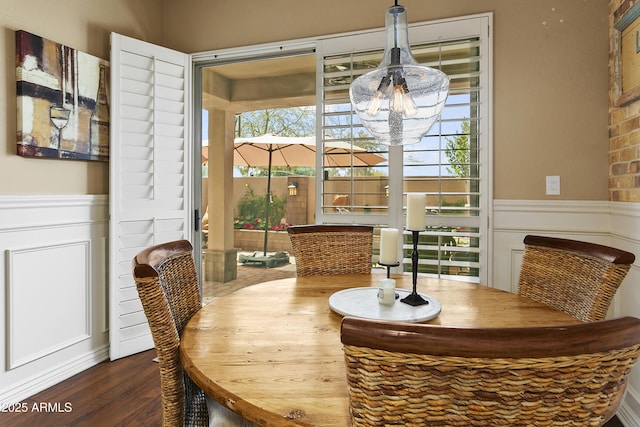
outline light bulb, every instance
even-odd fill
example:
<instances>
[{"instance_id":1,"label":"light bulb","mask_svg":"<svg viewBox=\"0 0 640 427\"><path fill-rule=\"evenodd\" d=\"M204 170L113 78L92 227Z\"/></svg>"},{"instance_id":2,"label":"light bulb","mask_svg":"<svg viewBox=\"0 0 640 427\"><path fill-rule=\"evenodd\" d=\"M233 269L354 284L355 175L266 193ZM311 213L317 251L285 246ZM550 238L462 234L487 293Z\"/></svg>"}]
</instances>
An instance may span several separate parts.
<instances>
[{"instance_id":1,"label":"light bulb","mask_svg":"<svg viewBox=\"0 0 640 427\"><path fill-rule=\"evenodd\" d=\"M394 112L401 113L406 117L414 117L418 112L417 107L409 92L406 81L403 77L399 77L399 84L395 84L391 100L391 108Z\"/></svg>"},{"instance_id":2,"label":"light bulb","mask_svg":"<svg viewBox=\"0 0 640 427\"><path fill-rule=\"evenodd\" d=\"M404 95L402 88L399 84L394 87L390 102L390 106L391 110L397 113L404 113L403 99Z\"/></svg>"},{"instance_id":3,"label":"light bulb","mask_svg":"<svg viewBox=\"0 0 640 427\"><path fill-rule=\"evenodd\" d=\"M449 79L443 72L429 67L419 65L411 55L408 40L408 31L406 9L402 6L393 6L388 9L386 17L386 46L380 66L374 70L360 76L351 83L349 92L353 107L363 126L381 143L392 145L418 143L439 117L444 106L449 91Z\"/></svg>"},{"instance_id":4,"label":"light bulb","mask_svg":"<svg viewBox=\"0 0 640 427\"><path fill-rule=\"evenodd\" d=\"M380 110L385 95L384 93L390 85L391 79L389 74L382 79L376 89L375 93L371 99L369 105L367 109L367 113L373 116L377 115Z\"/></svg>"},{"instance_id":5,"label":"light bulb","mask_svg":"<svg viewBox=\"0 0 640 427\"><path fill-rule=\"evenodd\" d=\"M415 103L409 93L404 93L403 98L403 102L404 110L403 112L406 117L413 117L417 115L418 111L417 107Z\"/></svg>"},{"instance_id":6,"label":"light bulb","mask_svg":"<svg viewBox=\"0 0 640 427\"><path fill-rule=\"evenodd\" d=\"M376 91L376 92L370 102L367 111L368 114L372 116L376 116L379 112L381 107L383 98L384 98L384 94L380 91Z\"/></svg>"}]
</instances>

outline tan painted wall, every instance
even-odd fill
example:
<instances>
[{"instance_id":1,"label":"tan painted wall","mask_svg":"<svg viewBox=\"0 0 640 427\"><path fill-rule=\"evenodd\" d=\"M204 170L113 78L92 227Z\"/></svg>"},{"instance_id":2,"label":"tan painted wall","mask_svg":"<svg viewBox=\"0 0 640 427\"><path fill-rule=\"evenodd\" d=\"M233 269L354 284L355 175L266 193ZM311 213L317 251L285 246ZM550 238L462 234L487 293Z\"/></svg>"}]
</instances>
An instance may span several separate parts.
<instances>
[{"instance_id":1,"label":"tan painted wall","mask_svg":"<svg viewBox=\"0 0 640 427\"><path fill-rule=\"evenodd\" d=\"M24 158L16 155L16 113L15 30L21 29L105 59L109 59L109 36L112 31L162 45L163 13L163 0L66 0L62 2L35 0L0 0L0 53L4 60L0 69L0 113L2 128L0 135L0 194L108 194L108 163L100 162Z\"/></svg>"},{"instance_id":2,"label":"tan painted wall","mask_svg":"<svg viewBox=\"0 0 640 427\"><path fill-rule=\"evenodd\" d=\"M534 2L523 0L404 0L411 22L493 11L494 18L494 197L500 199L544 199L544 175L560 175L562 194L553 198L583 200L608 200L608 4L601 0L538 0ZM103 163L19 158L15 153L15 109L14 30L23 29L104 58L109 58L109 33L113 31L188 52L193 52L381 27L384 12L391 3L366 0L307 2L288 0L236 0L232 2L203 2L199 0L67 0L62 8L54 2L0 0L1 50L5 59L0 76L5 84L0 87L0 113L5 123L0 163L0 194L106 194L108 190L108 165ZM164 15L173 17L163 24Z\"/></svg>"},{"instance_id":3,"label":"tan painted wall","mask_svg":"<svg viewBox=\"0 0 640 427\"><path fill-rule=\"evenodd\" d=\"M494 12L494 136L494 199L534 199L608 200L608 68L608 3L603 0L431 0L404 0L410 22L414 22L487 12ZM392 1L350 0L299 1L295 0L236 0L232 2L203 2L199 0L171 0L166 3L166 15L174 18L167 21L164 36L169 47L190 52L196 52L338 33L383 26L384 13ZM561 175L561 196L545 196L545 175ZM185 31L185 23L189 23L189 31Z\"/></svg>"}]
</instances>

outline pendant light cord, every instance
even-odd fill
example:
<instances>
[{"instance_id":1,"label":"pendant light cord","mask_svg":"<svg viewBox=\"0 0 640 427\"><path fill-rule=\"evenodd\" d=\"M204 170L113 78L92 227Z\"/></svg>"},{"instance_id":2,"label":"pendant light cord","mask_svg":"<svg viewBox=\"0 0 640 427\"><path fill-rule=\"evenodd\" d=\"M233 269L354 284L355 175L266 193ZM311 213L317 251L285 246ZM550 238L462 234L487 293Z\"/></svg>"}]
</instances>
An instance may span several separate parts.
<instances>
[{"instance_id":1,"label":"pendant light cord","mask_svg":"<svg viewBox=\"0 0 640 427\"><path fill-rule=\"evenodd\" d=\"M397 14L397 10L394 10L394 25L393 23L394 31L394 47L397 48L398 46L398 28L397 22L398 18ZM398 0L395 0L395 6L393 7L397 7L398 5Z\"/></svg>"}]
</instances>

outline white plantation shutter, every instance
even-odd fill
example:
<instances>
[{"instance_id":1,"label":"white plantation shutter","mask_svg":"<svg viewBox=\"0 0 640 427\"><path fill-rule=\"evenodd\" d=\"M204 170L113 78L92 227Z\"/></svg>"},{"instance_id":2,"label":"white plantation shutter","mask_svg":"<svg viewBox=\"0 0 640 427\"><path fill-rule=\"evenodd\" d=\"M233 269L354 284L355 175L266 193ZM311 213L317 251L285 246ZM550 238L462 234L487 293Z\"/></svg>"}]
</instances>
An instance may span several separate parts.
<instances>
[{"instance_id":1,"label":"white plantation shutter","mask_svg":"<svg viewBox=\"0 0 640 427\"><path fill-rule=\"evenodd\" d=\"M154 347L153 343L131 272L131 260L140 250L158 243L181 239L190 239L192 203L191 199L192 177L190 162L192 150L187 114L190 108L190 59L189 55L112 33L111 43L110 188L110 259L109 263L110 289L110 356L112 360Z\"/></svg>"},{"instance_id":2,"label":"white plantation shutter","mask_svg":"<svg viewBox=\"0 0 640 427\"><path fill-rule=\"evenodd\" d=\"M490 15L476 15L408 26L413 58L420 64L443 70L450 79L450 92L441 117L419 143L392 148L377 143L370 133L363 127L352 108L348 91L353 80L377 67L383 55L384 30L365 31L323 40L318 45L318 132L325 139L340 139L389 159L371 168L334 166L320 163L316 191L316 221L330 223L361 223L402 228L406 193L418 191L427 193L427 229L420 233L418 271L429 275L488 284L489 225L491 192L491 70ZM404 232L403 263L404 272L410 271L412 246L410 232ZM449 141L464 136L468 139L467 148L450 148ZM334 196L346 193L349 205L336 209Z\"/></svg>"}]
</instances>

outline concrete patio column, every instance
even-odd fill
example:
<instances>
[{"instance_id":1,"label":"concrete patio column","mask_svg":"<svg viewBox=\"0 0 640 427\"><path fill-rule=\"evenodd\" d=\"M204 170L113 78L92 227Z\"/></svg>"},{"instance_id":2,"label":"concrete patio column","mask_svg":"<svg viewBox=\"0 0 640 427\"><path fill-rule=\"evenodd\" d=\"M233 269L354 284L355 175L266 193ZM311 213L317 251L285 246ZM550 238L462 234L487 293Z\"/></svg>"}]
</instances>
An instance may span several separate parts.
<instances>
[{"instance_id":1,"label":"concrete patio column","mask_svg":"<svg viewBox=\"0 0 640 427\"><path fill-rule=\"evenodd\" d=\"M208 109L208 116L208 191L208 205L209 231L207 247L203 249L204 263L204 279L208 281L227 282L237 278L237 251L234 247L233 218L233 152L234 130L234 116L232 112L216 109Z\"/></svg>"}]
</instances>

